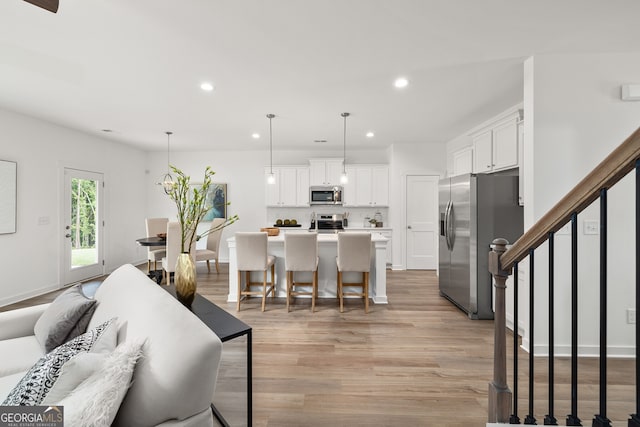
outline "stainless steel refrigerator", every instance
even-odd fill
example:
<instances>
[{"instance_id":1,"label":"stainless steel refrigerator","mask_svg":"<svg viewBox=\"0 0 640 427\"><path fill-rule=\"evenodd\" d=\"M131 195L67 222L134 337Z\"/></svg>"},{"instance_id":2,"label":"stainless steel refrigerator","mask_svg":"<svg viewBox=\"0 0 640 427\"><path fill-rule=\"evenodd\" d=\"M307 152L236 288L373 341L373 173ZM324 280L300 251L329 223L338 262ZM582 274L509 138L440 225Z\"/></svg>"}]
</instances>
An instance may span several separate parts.
<instances>
[{"instance_id":1,"label":"stainless steel refrigerator","mask_svg":"<svg viewBox=\"0 0 640 427\"><path fill-rule=\"evenodd\" d=\"M488 270L488 254L491 243L496 237L506 238L511 244L523 234L523 209L518 203L518 176L490 174L467 174L440 180L439 185L439 214L440 226L439 249L439 293L468 314L470 319L493 319L492 296L493 291L492 280Z\"/></svg>"}]
</instances>

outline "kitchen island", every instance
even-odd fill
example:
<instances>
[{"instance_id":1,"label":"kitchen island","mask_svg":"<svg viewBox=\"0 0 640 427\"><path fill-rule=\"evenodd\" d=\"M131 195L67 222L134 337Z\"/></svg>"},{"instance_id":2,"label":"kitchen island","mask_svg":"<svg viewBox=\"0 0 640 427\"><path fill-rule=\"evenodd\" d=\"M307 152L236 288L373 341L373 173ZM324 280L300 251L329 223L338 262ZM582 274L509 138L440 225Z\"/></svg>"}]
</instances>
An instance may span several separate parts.
<instances>
[{"instance_id":1,"label":"kitchen island","mask_svg":"<svg viewBox=\"0 0 640 427\"><path fill-rule=\"evenodd\" d=\"M319 265L318 270L318 297L323 298L337 298L337 269L336 265L337 245L337 233L318 234ZM388 303L386 292L386 262L387 238L379 233L372 232L371 259L371 266L369 280L369 295L375 304L384 304ZM286 297L286 282L284 252L284 233L305 233L309 231L282 231L278 236L269 236L268 241L268 253L277 257L275 266L276 278L276 297ZM237 288L238 284L235 236L227 239L229 251L229 285L228 302L237 302ZM361 273L344 273L345 287L349 288L347 282L355 283L361 280ZM296 273L296 280L305 281L310 281L310 273ZM252 281L262 281L262 273L253 272Z\"/></svg>"}]
</instances>

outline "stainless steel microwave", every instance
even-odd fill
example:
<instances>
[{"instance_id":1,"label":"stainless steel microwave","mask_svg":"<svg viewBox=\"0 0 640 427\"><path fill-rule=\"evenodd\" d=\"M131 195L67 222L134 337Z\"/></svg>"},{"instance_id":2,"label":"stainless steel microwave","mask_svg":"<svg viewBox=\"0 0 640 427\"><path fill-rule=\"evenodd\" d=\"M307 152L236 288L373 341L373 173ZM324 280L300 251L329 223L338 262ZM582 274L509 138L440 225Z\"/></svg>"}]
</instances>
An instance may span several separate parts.
<instances>
[{"instance_id":1,"label":"stainless steel microwave","mask_svg":"<svg viewBox=\"0 0 640 427\"><path fill-rule=\"evenodd\" d=\"M343 201L343 187L339 186L311 186L310 189L310 198L309 196L310 205L342 205Z\"/></svg>"}]
</instances>

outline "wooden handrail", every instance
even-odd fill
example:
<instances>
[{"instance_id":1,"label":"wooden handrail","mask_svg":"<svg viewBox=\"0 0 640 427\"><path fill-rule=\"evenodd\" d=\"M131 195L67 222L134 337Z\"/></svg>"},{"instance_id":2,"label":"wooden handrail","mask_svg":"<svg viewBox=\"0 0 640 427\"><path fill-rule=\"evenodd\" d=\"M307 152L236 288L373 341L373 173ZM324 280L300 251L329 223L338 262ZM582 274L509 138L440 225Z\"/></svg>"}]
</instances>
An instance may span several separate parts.
<instances>
[{"instance_id":1,"label":"wooden handrail","mask_svg":"<svg viewBox=\"0 0 640 427\"><path fill-rule=\"evenodd\" d=\"M530 249L535 249L548 238L548 233L557 231L569 221L572 214L580 212L598 198L600 189L610 188L634 168L636 160L640 158L640 127L633 133L551 209L542 217L501 256L501 269L506 270L511 269L515 263L526 257Z\"/></svg>"}]
</instances>

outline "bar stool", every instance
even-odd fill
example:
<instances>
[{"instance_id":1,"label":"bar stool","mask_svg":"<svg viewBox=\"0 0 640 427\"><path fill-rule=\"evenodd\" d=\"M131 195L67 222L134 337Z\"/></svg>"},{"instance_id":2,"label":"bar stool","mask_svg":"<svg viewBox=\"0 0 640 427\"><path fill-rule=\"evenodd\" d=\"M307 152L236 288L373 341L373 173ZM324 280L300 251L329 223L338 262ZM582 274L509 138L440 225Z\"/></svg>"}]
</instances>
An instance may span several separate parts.
<instances>
[{"instance_id":1,"label":"bar stool","mask_svg":"<svg viewBox=\"0 0 640 427\"><path fill-rule=\"evenodd\" d=\"M272 297L275 298L275 256L268 255L267 250L267 243L268 241L266 232L235 232L238 279L237 311L239 311L242 296L262 295L262 311L265 312L265 307L266 297L271 293ZM263 282L250 282L250 275L251 271L263 271ZM269 286L267 286L267 270L271 268L271 281ZM251 286L259 286L263 286L261 291L251 291ZM242 290L242 272L245 271L245 286Z\"/></svg>"},{"instance_id":2,"label":"bar stool","mask_svg":"<svg viewBox=\"0 0 640 427\"><path fill-rule=\"evenodd\" d=\"M289 232L284 235L285 268L287 281L287 296L286 303L288 313L290 310L290 302L291 298L299 295L310 295L312 300L311 311L315 312L315 304L318 292L318 265L319 259L318 254L317 233L313 232L305 232L301 233L293 232ZM312 272L312 282L295 282L294 277L295 272ZM311 291L302 291L296 290L296 286L311 286Z\"/></svg>"},{"instance_id":3,"label":"bar stool","mask_svg":"<svg viewBox=\"0 0 640 427\"><path fill-rule=\"evenodd\" d=\"M337 289L340 305L340 312L343 312L343 304L344 296L359 296L364 297L365 309L365 313L368 313L369 302L368 291L369 274L371 261L371 234L367 232L362 233L338 232L337 255ZM362 272L362 282L358 283L343 283L343 272ZM344 285L362 287L362 292L344 292Z\"/></svg>"}]
</instances>

